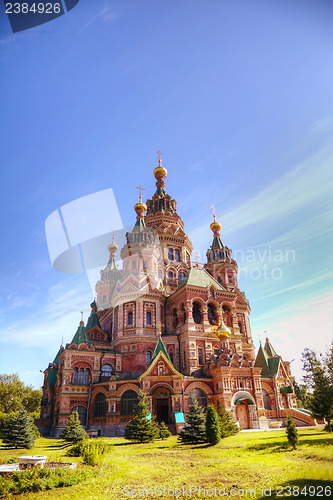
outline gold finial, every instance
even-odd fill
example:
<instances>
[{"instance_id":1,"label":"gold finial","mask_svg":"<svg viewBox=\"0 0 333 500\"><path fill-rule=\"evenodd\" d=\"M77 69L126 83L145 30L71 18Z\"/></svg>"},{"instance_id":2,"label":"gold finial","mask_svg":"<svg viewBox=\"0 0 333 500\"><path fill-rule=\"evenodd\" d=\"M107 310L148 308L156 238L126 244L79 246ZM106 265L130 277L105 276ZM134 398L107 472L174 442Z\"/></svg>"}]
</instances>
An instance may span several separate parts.
<instances>
[{"instance_id":1,"label":"gold finial","mask_svg":"<svg viewBox=\"0 0 333 500\"><path fill-rule=\"evenodd\" d=\"M165 325L160 321L158 324L159 332L159 336L163 335L162 334L162 327Z\"/></svg>"},{"instance_id":2,"label":"gold finial","mask_svg":"<svg viewBox=\"0 0 333 500\"><path fill-rule=\"evenodd\" d=\"M154 175L157 180L160 184L160 186L164 187L164 180L167 174L167 170L162 166L162 157L161 159L162 154L160 150L157 151L158 157L158 165L154 170ZM156 185L159 187L157 184Z\"/></svg>"},{"instance_id":3,"label":"gold finial","mask_svg":"<svg viewBox=\"0 0 333 500\"><path fill-rule=\"evenodd\" d=\"M146 190L145 189L141 184L137 187L135 188L139 189L140 193L139 194L139 199L141 203L142 201L142 190Z\"/></svg>"},{"instance_id":4,"label":"gold finial","mask_svg":"<svg viewBox=\"0 0 333 500\"><path fill-rule=\"evenodd\" d=\"M216 221L216 211L215 213L216 209L215 206L213 204L209 207L212 209L213 214L214 222Z\"/></svg>"},{"instance_id":5,"label":"gold finial","mask_svg":"<svg viewBox=\"0 0 333 500\"><path fill-rule=\"evenodd\" d=\"M110 252L115 250L116 252L118 249L118 247L115 243L115 227L113 227L112 230L113 234L112 238L112 242L108 247L108 248Z\"/></svg>"},{"instance_id":6,"label":"gold finial","mask_svg":"<svg viewBox=\"0 0 333 500\"><path fill-rule=\"evenodd\" d=\"M217 221L216 220L216 209L214 205L211 205L210 208L212 209L213 215L213 221L210 225L211 230L213 231L214 235L218 235L221 228L221 224Z\"/></svg>"},{"instance_id":7,"label":"gold finial","mask_svg":"<svg viewBox=\"0 0 333 500\"><path fill-rule=\"evenodd\" d=\"M199 268L199 264L200 254L198 251L196 251L194 257L195 255L195 259L196 267Z\"/></svg>"},{"instance_id":8,"label":"gold finial","mask_svg":"<svg viewBox=\"0 0 333 500\"><path fill-rule=\"evenodd\" d=\"M260 333L258 334L259 342L261 345L261 334Z\"/></svg>"},{"instance_id":9,"label":"gold finial","mask_svg":"<svg viewBox=\"0 0 333 500\"><path fill-rule=\"evenodd\" d=\"M83 321L83 311L81 311L81 321Z\"/></svg>"}]
</instances>

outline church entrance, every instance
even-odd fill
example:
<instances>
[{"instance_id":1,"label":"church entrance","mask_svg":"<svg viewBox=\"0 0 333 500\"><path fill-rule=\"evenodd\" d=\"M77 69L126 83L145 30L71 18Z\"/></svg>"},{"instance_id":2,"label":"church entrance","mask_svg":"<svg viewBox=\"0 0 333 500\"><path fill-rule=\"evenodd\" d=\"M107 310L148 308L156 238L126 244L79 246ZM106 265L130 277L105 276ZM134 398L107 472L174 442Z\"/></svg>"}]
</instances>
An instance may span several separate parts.
<instances>
[{"instance_id":1,"label":"church entrance","mask_svg":"<svg viewBox=\"0 0 333 500\"><path fill-rule=\"evenodd\" d=\"M153 412L156 417L158 423L161 423L163 421L166 423L170 423L170 393L167 389L163 388L159 388L154 392L153 397Z\"/></svg>"},{"instance_id":2,"label":"church entrance","mask_svg":"<svg viewBox=\"0 0 333 500\"><path fill-rule=\"evenodd\" d=\"M239 425L241 429L245 429L249 428L249 419L248 406L246 401L241 401L239 404L237 401L236 408L236 414Z\"/></svg>"}]
</instances>

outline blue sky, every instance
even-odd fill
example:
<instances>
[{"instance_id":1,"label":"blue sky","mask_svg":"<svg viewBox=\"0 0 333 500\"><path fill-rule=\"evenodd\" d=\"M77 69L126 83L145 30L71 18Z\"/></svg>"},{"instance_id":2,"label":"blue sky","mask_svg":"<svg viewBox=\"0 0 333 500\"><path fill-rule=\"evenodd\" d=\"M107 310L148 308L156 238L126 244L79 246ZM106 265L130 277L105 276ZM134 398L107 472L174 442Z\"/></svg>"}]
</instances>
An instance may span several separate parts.
<instances>
[{"instance_id":1,"label":"blue sky","mask_svg":"<svg viewBox=\"0 0 333 500\"><path fill-rule=\"evenodd\" d=\"M87 319L92 293L86 274L63 274L52 269L45 234L45 221L52 212L77 199L112 187L123 225L131 225L135 218L133 207L138 195L136 187L141 183L145 187L144 198L152 196L155 186L152 172L157 163L156 150L163 151L163 164L168 168L167 191L175 198L186 229L203 262L213 236L209 228L212 216L209 206L213 203L222 226L222 239L234 252L240 267L240 287L250 299L252 332L256 346L266 330L276 349L286 359L295 359L291 367L299 379L301 375L300 355L305 346L322 350L331 341L332 327L333 97L333 2L329 0L153 0L81 0L70 13L41 26L12 35L7 16L0 10L1 118L0 142L2 234L1 257L1 373L18 372L24 381L37 387L43 382L41 372L53 358L61 342L69 342L76 331L82 309ZM109 220L108 206L99 205L96 219ZM90 214L86 214L87 227L94 223Z\"/></svg>"}]
</instances>

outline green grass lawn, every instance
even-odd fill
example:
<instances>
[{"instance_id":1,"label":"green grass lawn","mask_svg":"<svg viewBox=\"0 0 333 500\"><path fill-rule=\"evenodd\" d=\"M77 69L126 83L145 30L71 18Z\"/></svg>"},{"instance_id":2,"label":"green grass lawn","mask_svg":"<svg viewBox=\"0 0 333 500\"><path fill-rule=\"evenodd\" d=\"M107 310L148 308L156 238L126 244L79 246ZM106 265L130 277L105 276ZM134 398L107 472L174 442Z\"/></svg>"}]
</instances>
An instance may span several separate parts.
<instances>
[{"instance_id":1,"label":"green grass lawn","mask_svg":"<svg viewBox=\"0 0 333 500\"><path fill-rule=\"evenodd\" d=\"M145 498L144 493L137 490L135 497L133 490L161 488L166 488L165 496L163 489L155 490L155 498L219 498L219 490L223 489L228 496L234 498L272 498L333 498L333 464L332 436L318 429L299 429L300 442L296 451L286 447L286 436L284 431L243 433L224 439L217 446L198 445L194 446L178 444L176 437L150 444L133 444L121 438L102 438L105 442L113 444L97 477L91 477L84 482L74 486L36 493L22 494L19 499L44 499L99 500L129 498ZM0 447L0 457L3 464L9 457L30 454L47 455L49 461L72 461L81 462L81 458L67 457L64 442L60 440L40 438L32 450L7 450ZM201 495L189 490L190 486L207 490L205 497L202 489ZM289 494L288 486L294 489L294 494ZM297 486L303 494L297 495ZM255 490L254 494L246 491ZM267 490L264 496L262 489ZM332 495L328 495L330 487Z\"/></svg>"}]
</instances>

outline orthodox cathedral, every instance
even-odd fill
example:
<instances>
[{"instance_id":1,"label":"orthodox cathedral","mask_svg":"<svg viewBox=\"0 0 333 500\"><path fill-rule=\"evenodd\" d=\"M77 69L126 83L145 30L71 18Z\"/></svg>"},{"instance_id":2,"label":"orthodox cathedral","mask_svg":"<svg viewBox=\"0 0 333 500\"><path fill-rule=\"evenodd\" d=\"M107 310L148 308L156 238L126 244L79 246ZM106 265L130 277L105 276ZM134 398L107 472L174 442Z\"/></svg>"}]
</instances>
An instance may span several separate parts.
<instances>
[{"instance_id":1,"label":"orthodox cathedral","mask_svg":"<svg viewBox=\"0 0 333 500\"><path fill-rule=\"evenodd\" d=\"M60 348L54 360L44 372L43 396L40 417L36 422L42 434L58 436L65 427L72 412L78 411L82 426L92 435L121 436L130 419L140 391L144 391L152 413L160 423L164 421L174 433L184 427L191 400L195 397L205 409L209 403L222 406L229 411L241 428L267 428L285 425L287 415L291 415L297 425L310 425L315 423L307 411L297 409L289 362L283 360L275 351L268 338L256 354L251 334L249 317L250 305L237 283L237 264L230 249L222 242L220 234L221 226L214 215L211 225L212 241L207 253L207 262L203 265L191 262L192 244L184 230L184 224L177 212L176 202L165 190L167 170L162 166L160 154L158 164L154 171L156 190L152 198L143 203L140 189L140 201L135 205L136 221L132 230L126 233L126 242L120 250L122 269L117 264L118 247L114 237L108 248L109 260L96 285L96 298L91 305L91 313L85 325L82 319L71 342Z\"/></svg>"}]
</instances>

